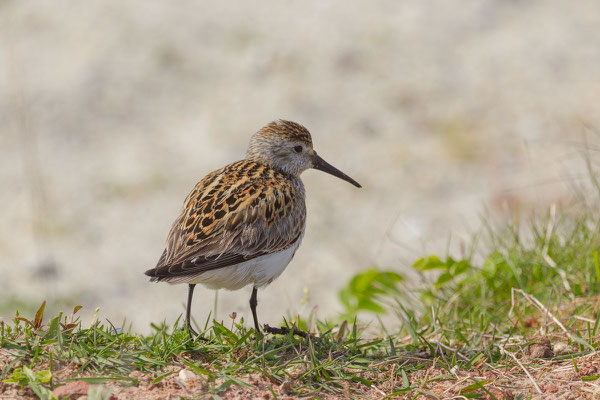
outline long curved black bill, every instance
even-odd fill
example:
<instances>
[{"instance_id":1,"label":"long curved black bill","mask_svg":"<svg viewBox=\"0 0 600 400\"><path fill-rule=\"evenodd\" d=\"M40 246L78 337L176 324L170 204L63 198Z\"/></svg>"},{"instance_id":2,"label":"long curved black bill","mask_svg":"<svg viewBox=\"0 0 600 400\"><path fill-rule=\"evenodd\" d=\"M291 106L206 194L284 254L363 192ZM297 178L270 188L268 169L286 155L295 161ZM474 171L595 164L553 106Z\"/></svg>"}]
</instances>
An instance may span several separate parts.
<instances>
[{"instance_id":1,"label":"long curved black bill","mask_svg":"<svg viewBox=\"0 0 600 400\"><path fill-rule=\"evenodd\" d=\"M330 164L323 160L315 151L314 158L314 163L313 168L330 174L348 182L361 189L361 185L353 179Z\"/></svg>"}]
</instances>

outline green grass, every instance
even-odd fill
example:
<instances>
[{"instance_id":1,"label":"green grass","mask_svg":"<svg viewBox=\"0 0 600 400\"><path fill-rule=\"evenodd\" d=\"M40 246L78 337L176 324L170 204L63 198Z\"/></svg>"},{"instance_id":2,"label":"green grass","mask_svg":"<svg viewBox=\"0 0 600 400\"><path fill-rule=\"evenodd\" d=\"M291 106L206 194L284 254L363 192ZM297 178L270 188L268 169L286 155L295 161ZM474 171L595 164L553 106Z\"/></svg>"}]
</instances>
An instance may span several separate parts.
<instances>
[{"instance_id":1,"label":"green grass","mask_svg":"<svg viewBox=\"0 0 600 400\"><path fill-rule=\"evenodd\" d=\"M153 325L155 332L148 336L139 335L97 322L89 328L83 328L74 314L68 317L59 315L50 320L47 326L42 325L43 307L31 321L18 316L12 325L2 324L0 343L15 359L2 370L2 379L8 382L39 389L39 386L50 389L64 382L54 378L52 372L68 364L74 366L73 377L92 383L117 382L122 385L137 385L139 381L129 376L132 371L147 373L160 372L152 381L157 383L174 372L160 373L167 366L176 365L190 370L206 381L209 393L219 393L231 385L249 385L239 378L249 374L259 374L276 383L294 380L293 390L298 393L315 394L323 390L331 393L340 392L344 387L339 383L347 380L365 385L372 384L369 380L360 376L373 362L385 360L391 353L389 343L381 340L361 341L356 328L348 329L347 335L323 323L319 323L318 337L300 339L293 336L279 336L266 339L255 338L254 329L249 329L241 322L231 321L231 326L227 327L215 321L201 333L209 341L193 341L185 330ZM24 369L32 370L43 378L27 377Z\"/></svg>"},{"instance_id":2,"label":"green grass","mask_svg":"<svg viewBox=\"0 0 600 400\"><path fill-rule=\"evenodd\" d=\"M138 371L155 385L172 378L183 368L198 376L203 385L203 392L216 398L234 389L257 387L256 377L272 398L286 394L304 396L341 398L347 396L374 398L399 396L407 398L457 396L480 398L528 397L547 390L548 364L528 357L528 348L543 336L549 338L554 348L553 363L575 373L570 379L584 389L600 377L600 371L586 367L600 345L598 335L600 327L600 222L596 201L580 202L575 205L528 218L522 223L486 224L464 258L425 256L412 265L425 283L417 288L397 272L371 268L354 277L340 293L340 300L346 311L328 321L294 321L301 329L311 326L312 336L306 339L290 336L257 337L248 324L234 318L225 323L207 322L202 334L209 341L192 341L186 331L165 325L153 326L153 334L144 336L100 322L84 328L77 317L77 308L70 314L44 318L44 306L32 317L17 316L12 322L0 324L0 350L6 361L2 366L1 377L4 387L22 387L41 398L53 399L52 389L71 380L84 380L91 383L112 383L124 387L144 384L132 371ZM382 325L367 327L358 322L367 312L377 316L387 313L386 321L396 321L393 328Z\"/></svg>"}]
</instances>

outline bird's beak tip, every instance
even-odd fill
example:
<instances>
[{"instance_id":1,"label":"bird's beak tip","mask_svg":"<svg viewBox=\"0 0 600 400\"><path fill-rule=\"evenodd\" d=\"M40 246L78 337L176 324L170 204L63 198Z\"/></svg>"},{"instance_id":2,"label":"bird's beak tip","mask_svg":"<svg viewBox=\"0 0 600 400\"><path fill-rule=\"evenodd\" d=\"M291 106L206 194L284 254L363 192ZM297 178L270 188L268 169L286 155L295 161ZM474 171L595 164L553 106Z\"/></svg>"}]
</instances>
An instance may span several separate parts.
<instances>
[{"instance_id":1,"label":"bird's beak tip","mask_svg":"<svg viewBox=\"0 0 600 400\"><path fill-rule=\"evenodd\" d=\"M348 182L358 188L362 187L360 184L350 177L328 163L315 153L314 156L314 163L313 168L330 174Z\"/></svg>"}]
</instances>

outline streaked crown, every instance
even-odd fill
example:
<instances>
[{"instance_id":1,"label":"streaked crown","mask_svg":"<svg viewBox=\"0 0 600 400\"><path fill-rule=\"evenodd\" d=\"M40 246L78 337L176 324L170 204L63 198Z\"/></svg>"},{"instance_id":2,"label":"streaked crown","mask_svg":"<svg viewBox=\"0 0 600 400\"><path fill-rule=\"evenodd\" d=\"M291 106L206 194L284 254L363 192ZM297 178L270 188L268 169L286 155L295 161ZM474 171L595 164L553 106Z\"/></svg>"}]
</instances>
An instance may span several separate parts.
<instances>
[{"instance_id":1,"label":"streaked crown","mask_svg":"<svg viewBox=\"0 0 600 400\"><path fill-rule=\"evenodd\" d=\"M301 141L312 146L312 140L311 135L307 128L296 122L283 120L277 120L271 122L259 130L257 135L264 136L269 136L271 135L283 137L290 141Z\"/></svg>"}]
</instances>

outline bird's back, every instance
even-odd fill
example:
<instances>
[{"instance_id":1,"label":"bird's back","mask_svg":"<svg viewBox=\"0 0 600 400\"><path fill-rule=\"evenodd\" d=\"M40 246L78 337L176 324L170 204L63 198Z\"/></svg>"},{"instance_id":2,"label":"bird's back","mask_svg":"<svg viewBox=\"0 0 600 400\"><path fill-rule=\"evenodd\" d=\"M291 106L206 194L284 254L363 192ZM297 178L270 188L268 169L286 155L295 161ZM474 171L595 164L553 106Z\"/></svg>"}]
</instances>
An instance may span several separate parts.
<instances>
[{"instance_id":1,"label":"bird's back","mask_svg":"<svg viewBox=\"0 0 600 400\"><path fill-rule=\"evenodd\" d=\"M152 280L180 282L206 272L242 263L255 258L280 252L293 246L304 231L306 212L304 197L304 187L299 177L290 175L251 160L240 160L209 174L199 182L185 200L182 211L172 226L167 239L166 247L156 267L145 272Z\"/></svg>"}]
</instances>

